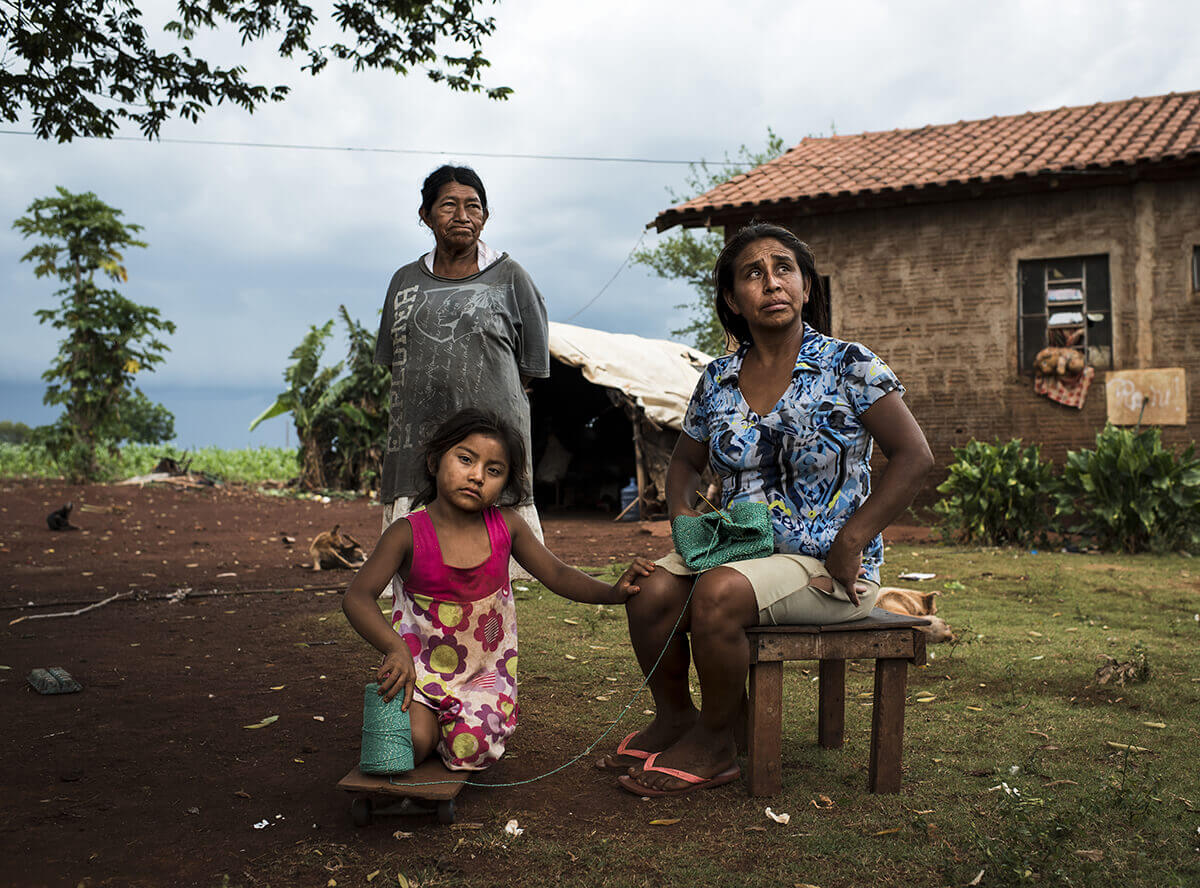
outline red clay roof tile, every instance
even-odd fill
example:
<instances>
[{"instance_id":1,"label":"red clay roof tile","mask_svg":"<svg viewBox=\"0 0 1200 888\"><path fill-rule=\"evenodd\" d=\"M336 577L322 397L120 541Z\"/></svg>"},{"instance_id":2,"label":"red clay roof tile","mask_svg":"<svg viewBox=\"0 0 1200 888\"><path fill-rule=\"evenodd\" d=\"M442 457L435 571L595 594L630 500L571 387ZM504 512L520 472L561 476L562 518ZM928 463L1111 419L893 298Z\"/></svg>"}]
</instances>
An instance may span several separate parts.
<instances>
[{"instance_id":1,"label":"red clay roof tile","mask_svg":"<svg viewBox=\"0 0 1200 888\"><path fill-rule=\"evenodd\" d=\"M1200 91L1104 103L909 129L805 139L778 158L733 178L702 195L659 214L660 228L719 209L748 207L827 196L864 194L966 182L983 182L1074 169L1101 169L1108 166L1127 166L1200 155Z\"/></svg>"}]
</instances>

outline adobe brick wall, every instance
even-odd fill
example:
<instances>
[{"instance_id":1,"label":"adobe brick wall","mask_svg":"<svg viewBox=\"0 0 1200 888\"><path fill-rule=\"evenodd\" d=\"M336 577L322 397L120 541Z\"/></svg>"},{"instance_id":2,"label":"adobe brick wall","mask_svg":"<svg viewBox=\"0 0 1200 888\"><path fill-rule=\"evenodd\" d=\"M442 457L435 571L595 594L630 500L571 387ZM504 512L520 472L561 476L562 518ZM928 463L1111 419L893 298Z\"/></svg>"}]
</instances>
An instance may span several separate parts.
<instances>
[{"instance_id":1,"label":"adobe brick wall","mask_svg":"<svg viewBox=\"0 0 1200 888\"><path fill-rule=\"evenodd\" d=\"M944 478L952 448L975 438L983 440L1018 438L1041 445L1043 455L1061 464L1067 450L1091 446L1106 417L1104 371L1098 371L1083 410L1064 407L1034 393L1031 376L1017 373L1017 264L1020 260L1107 253L1111 278L1115 369L1181 366L1187 369L1189 426L1164 429L1164 440L1177 443L1200 439L1200 295L1191 292L1191 246L1200 243L1200 178L880 209L777 218L814 247L820 272L832 276L833 334L867 344L892 366L908 389L906 401L926 433L939 464L930 488ZM1153 281L1151 322L1141 341L1150 344L1151 355L1139 355L1137 279ZM1151 232L1153 249L1139 267L1138 228Z\"/></svg>"}]
</instances>

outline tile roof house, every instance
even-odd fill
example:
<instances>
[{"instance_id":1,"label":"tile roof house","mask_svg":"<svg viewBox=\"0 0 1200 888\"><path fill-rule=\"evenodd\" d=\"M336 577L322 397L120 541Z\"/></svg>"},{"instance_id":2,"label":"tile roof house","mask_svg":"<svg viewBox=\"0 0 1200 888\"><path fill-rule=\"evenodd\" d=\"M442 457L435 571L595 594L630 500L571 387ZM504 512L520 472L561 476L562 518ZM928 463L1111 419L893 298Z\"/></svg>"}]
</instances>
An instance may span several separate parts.
<instances>
[{"instance_id":1,"label":"tile roof house","mask_svg":"<svg viewBox=\"0 0 1200 888\"><path fill-rule=\"evenodd\" d=\"M1066 450L1089 446L1106 420L1133 422L1110 402L1110 379L1151 398L1145 421L1163 423L1165 441L1200 439L1200 92L1187 92L925 127L805 139L783 155L656 216L655 228L723 226L727 233L753 219L782 223L815 248L820 273L829 276L834 335L866 343L889 362L909 387L908 400L942 463L966 440L1020 437L1060 462ZM1084 373L1066 376L1068 398L1035 392L1035 357L1047 345L1073 349L1087 366ZM1128 373L1166 369L1168 374ZM1173 410L1158 409L1173 398Z\"/></svg>"}]
</instances>

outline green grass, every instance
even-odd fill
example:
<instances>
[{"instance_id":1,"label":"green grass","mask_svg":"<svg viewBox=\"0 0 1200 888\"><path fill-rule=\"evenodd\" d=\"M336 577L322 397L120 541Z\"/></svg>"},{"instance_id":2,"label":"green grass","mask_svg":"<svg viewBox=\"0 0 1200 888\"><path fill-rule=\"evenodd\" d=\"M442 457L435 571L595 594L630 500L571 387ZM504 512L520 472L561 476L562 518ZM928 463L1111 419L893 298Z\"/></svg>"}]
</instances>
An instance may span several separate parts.
<instances>
[{"instance_id":1,"label":"green grass","mask_svg":"<svg viewBox=\"0 0 1200 888\"><path fill-rule=\"evenodd\" d=\"M784 674L784 791L771 799L749 799L741 786L630 807L608 777L590 770L590 758L551 780L579 791L568 812L538 806L536 791L475 791L462 805L482 829L449 831L429 821L380 823L351 846L282 851L267 871L305 873L326 882L318 862L335 852L345 864L337 884L364 884L368 873L382 871L375 884L396 884L398 871L423 887L501 883L552 888L599 885L894 886L966 886L983 870L979 885L1178 886L1200 884L1200 783L1196 765L1200 726L1200 563L1186 557L1094 555L899 545L889 551L884 584L904 585L896 576L909 569L937 573L924 587L943 589L939 611L959 634L959 643L930 646L928 666L910 669L902 792L872 796L865 789L870 716L871 662L847 664L846 747L825 751L815 745L816 663L788 663ZM556 763L546 751L561 743L561 759L585 748L622 710L641 678L628 645L623 609L576 605L533 585L517 592L521 626L522 721L510 751ZM1122 687L1096 684L1095 671L1107 655L1124 661L1142 653L1150 666L1149 680ZM642 696L602 749L643 721L652 701ZM515 840L502 832L507 819L515 816L528 831ZM765 818L766 805L792 816L786 827ZM389 836L398 827L417 835L398 845ZM1145 748L1145 753L1114 748L1109 742ZM653 819L676 819L674 825L651 825Z\"/></svg>"},{"instance_id":2,"label":"green grass","mask_svg":"<svg viewBox=\"0 0 1200 888\"><path fill-rule=\"evenodd\" d=\"M102 480L117 480L151 472L161 457L171 457L180 462L191 458L191 471L205 473L226 482L257 483L268 481L285 481L299 474L296 450L274 447L263 447L228 450L212 447L184 451L172 445L133 445L124 446L115 456L105 452L101 453ZM61 472L49 455L36 446L0 443L0 478L61 478Z\"/></svg>"}]
</instances>

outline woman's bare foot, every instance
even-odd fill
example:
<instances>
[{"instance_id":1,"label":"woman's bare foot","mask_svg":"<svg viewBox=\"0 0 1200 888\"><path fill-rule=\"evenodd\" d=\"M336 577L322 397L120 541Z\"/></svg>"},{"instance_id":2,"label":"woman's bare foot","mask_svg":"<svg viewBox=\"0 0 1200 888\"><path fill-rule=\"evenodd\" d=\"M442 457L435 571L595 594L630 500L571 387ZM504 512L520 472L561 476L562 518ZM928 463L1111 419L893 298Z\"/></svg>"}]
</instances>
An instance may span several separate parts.
<instances>
[{"instance_id":1,"label":"woman's bare foot","mask_svg":"<svg viewBox=\"0 0 1200 888\"><path fill-rule=\"evenodd\" d=\"M708 779L727 771L735 761L736 751L732 730L725 730L715 733L708 731L698 722L675 743L663 751L654 762L655 767L666 768L682 771L700 778ZM672 775L643 770L640 763L628 770L628 776L641 787L654 790L670 792L688 789L693 785Z\"/></svg>"},{"instance_id":2,"label":"woman's bare foot","mask_svg":"<svg viewBox=\"0 0 1200 888\"><path fill-rule=\"evenodd\" d=\"M659 752L668 748L690 730L699 716L698 710L693 708L674 715L658 714L649 725L630 739L627 745L631 749L647 753ZM644 758L620 754L613 752L602 757L596 764L596 768L626 774L631 766L640 765Z\"/></svg>"}]
</instances>

